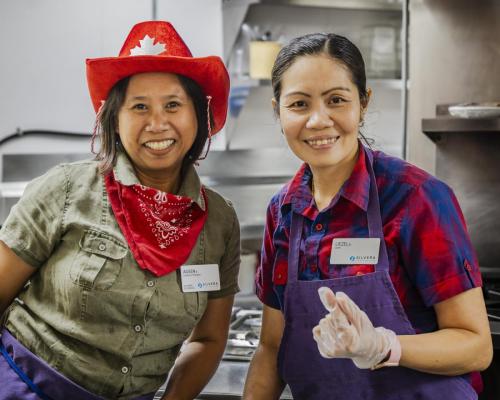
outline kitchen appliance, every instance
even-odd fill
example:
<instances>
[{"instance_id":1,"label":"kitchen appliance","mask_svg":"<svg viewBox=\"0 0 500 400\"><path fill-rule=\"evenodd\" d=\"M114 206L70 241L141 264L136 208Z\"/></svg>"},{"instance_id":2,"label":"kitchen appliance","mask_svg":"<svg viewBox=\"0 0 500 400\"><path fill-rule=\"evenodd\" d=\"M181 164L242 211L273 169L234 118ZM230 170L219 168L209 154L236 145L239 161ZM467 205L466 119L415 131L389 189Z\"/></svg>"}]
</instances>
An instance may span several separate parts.
<instances>
[{"instance_id":1,"label":"kitchen appliance","mask_svg":"<svg viewBox=\"0 0 500 400\"><path fill-rule=\"evenodd\" d=\"M258 345L260 329L262 317L262 309L252 308L233 307L228 340L222 360L216 372L210 381L197 398L198 399L226 400L241 399L241 397L250 361ZM286 400L293 399L290 391L287 385L280 399ZM164 387L155 395L155 400L159 400L164 392Z\"/></svg>"},{"instance_id":2,"label":"kitchen appliance","mask_svg":"<svg viewBox=\"0 0 500 400\"><path fill-rule=\"evenodd\" d=\"M500 102L486 102L484 103L467 103L449 106L448 108L449 114L456 117L467 118L491 118L500 117Z\"/></svg>"}]
</instances>

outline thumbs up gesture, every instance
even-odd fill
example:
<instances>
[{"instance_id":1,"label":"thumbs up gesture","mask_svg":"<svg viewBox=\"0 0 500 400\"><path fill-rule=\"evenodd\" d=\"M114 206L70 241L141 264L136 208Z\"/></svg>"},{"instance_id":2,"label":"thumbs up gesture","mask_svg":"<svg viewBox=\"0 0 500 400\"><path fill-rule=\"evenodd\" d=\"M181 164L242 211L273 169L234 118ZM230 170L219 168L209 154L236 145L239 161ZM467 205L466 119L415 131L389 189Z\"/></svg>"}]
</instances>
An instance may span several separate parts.
<instances>
[{"instance_id":1,"label":"thumbs up gesture","mask_svg":"<svg viewBox=\"0 0 500 400\"><path fill-rule=\"evenodd\" d=\"M359 369L377 368L381 362L389 357L391 350L395 348L400 355L400 345L396 335L393 331L380 327L375 328L366 314L343 292L334 293L328 287L321 287L318 291L321 301L328 312L325 317L320 320L318 325L313 328L313 335L321 355L326 358L350 358Z\"/></svg>"}]
</instances>

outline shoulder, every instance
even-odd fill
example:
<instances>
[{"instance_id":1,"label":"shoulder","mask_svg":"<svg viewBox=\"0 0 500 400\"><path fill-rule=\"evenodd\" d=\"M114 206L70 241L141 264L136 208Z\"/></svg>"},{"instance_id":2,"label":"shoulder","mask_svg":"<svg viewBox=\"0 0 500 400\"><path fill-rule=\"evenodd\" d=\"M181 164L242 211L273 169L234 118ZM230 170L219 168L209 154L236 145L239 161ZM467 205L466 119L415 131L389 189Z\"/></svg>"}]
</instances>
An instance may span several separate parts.
<instances>
[{"instance_id":1,"label":"shoulder","mask_svg":"<svg viewBox=\"0 0 500 400\"><path fill-rule=\"evenodd\" d=\"M223 211L229 211L234 209L233 203L228 199L223 196L218 192L211 188L207 186L203 185L207 199L210 209L215 209Z\"/></svg>"},{"instance_id":2,"label":"shoulder","mask_svg":"<svg viewBox=\"0 0 500 400\"><path fill-rule=\"evenodd\" d=\"M374 151L374 169L377 179L389 179L399 184L403 184L415 187L419 186L429 180L435 179L432 175L420 168L400 158L389 155L379 151Z\"/></svg>"},{"instance_id":3,"label":"shoulder","mask_svg":"<svg viewBox=\"0 0 500 400\"><path fill-rule=\"evenodd\" d=\"M399 200L410 199L417 197L440 197L444 195L448 196L452 192L447 184L422 169L400 158L388 155L380 151L374 151L374 169L381 202L389 202L393 203Z\"/></svg>"},{"instance_id":4,"label":"shoulder","mask_svg":"<svg viewBox=\"0 0 500 400\"><path fill-rule=\"evenodd\" d=\"M209 218L222 222L228 220L237 220L236 212L232 202L213 189L204 185L203 187L207 198Z\"/></svg>"},{"instance_id":5,"label":"shoulder","mask_svg":"<svg viewBox=\"0 0 500 400\"><path fill-rule=\"evenodd\" d=\"M62 169L69 179L80 179L84 178L100 176L101 174L99 170L99 162L95 160L83 160L70 163L64 163L57 166Z\"/></svg>"},{"instance_id":6,"label":"shoulder","mask_svg":"<svg viewBox=\"0 0 500 400\"><path fill-rule=\"evenodd\" d=\"M46 172L29 182L23 194L23 197L29 196L32 193L38 196L51 195L57 195L58 192L63 193L68 191L71 186L71 181L79 179L82 177L82 167L75 168L74 163L70 164L66 163L61 163L47 170Z\"/></svg>"}]
</instances>

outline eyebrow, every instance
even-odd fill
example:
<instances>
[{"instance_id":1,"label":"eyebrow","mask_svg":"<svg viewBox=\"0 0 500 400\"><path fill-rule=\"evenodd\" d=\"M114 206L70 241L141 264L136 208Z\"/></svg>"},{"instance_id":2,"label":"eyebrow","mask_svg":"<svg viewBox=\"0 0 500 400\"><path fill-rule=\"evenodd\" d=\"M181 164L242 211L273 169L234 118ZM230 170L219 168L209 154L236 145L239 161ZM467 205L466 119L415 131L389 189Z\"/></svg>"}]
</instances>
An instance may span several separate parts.
<instances>
[{"instance_id":1,"label":"eyebrow","mask_svg":"<svg viewBox=\"0 0 500 400\"><path fill-rule=\"evenodd\" d=\"M329 89L321 93L321 96L323 96L335 90L340 90L350 92L350 89L346 87L338 86ZM287 97L295 95L302 95L306 97L311 97L310 95L304 92L298 91L294 92L292 92L285 95L284 97Z\"/></svg>"},{"instance_id":2,"label":"eyebrow","mask_svg":"<svg viewBox=\"0 0 500 400\"><path fill-rule=\"evenodd\" d=\"M147 96L134 96L127 99L127 101L146 100L150 98ZM170 94L172 95L168 95L162 96L162 99L166 100L167 99L176 98L181 99L181 96L176 94Z\"/></svg>"}]
</instances>

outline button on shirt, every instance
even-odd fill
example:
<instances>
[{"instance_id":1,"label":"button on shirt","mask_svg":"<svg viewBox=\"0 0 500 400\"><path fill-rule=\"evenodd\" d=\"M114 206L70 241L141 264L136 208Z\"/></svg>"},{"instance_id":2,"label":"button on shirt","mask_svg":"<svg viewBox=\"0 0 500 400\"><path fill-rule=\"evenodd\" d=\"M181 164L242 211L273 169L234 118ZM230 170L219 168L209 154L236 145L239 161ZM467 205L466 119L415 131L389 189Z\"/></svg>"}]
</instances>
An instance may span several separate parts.
<instances>
[{"instance_id":1,"label":"button on shirt","mask_svg":"<svg viewBox=\"0 0 500 400\"><path fill-rule=\"evenodd\" d=\"M19 342L68 378L95 394L106 398L127 399L155 391L163 384L183 342L202 315L209 299L232 295L238 291L237 279L239 264L239 225L233 207L217 193L207 188L208 218L186 264L219 264L221 291L190 293L182 293L181 288L180 269L159 278L140 268L134 260L111 210L97 162L85 161L56 167L29 184L19 202L12 210L0 232L0 237L20 258L39 270L31 277L31 285L19 295L22 302L14 302L9 311L6 326ZM186 172L179 193L199 202L200 182L193 166ZM120 153L113 173L125 184L139 183L128 158Z\"/></svg>"},{"instance_id":2,"label":"button on shirt","mask_svg":"<svg viewBox=\"0 0 500 400\"><path fill-rule=\"evenodd\" d=\"M437 323L432 306L464 291L482 285L476 256L467 233L463 216L453 192L447 185L418 168L381 152L374 151L374 168L380 200L383 229L389 257L391 279L410 321L418 333L437 330ZM370 179L366 164L367 157L361 147L357 162L350 177L328 207L319 212L310 191L311 171L306 165L302 166L292 180L273 197L268 207L261 261L256 278L257 294L263 303L277 309L283 309L283 297L287 279L288 255L291 215L292 211L302 214L305 218L300 246L299 279L314 280L366 274L374 271L374 265L335 265L329 264L333 238L359 238L368 237L367 212Z\"/></svg>"}]
</instances>

